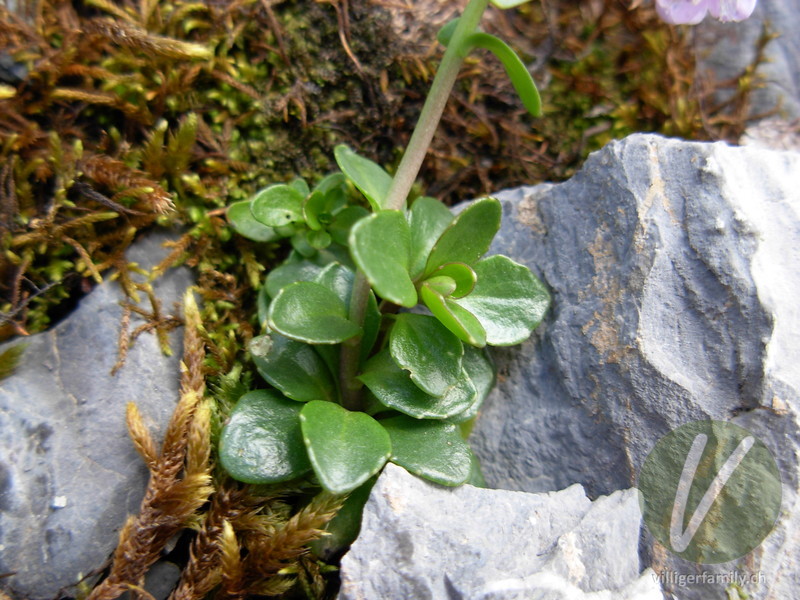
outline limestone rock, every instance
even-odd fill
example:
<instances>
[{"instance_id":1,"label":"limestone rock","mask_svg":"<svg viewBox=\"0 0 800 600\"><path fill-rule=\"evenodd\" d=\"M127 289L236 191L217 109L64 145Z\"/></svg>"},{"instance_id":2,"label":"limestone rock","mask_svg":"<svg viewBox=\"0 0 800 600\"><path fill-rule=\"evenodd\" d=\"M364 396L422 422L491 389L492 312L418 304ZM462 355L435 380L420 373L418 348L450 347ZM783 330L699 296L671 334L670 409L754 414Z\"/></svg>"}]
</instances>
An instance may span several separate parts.
<instances>
[{"instance_id":1,"label":"limestone rock","mask_svg":"<svg viewBox=\"0 0 800 600\"><path fill-rule=\"evenodd\" d=\"M361 534L342 561L340 600L391 598L487 600L534 599L659 600L663 597L651 570L639 575L638 539L641 517L635 490L619 491L591 502L579 484L558 492L538 494L481 489L467 485L457 488L444 488L412 476L403 469L389 463L378 480L365 507Z\"/></svg>"},{"instance_id":2,"label":"limestone rock","mask_svg":"<svg viewBox=\"0 0 800 600\"><path fill-rule=\"evenodd\" d=\"M750 430L768 446L778 463L784 486L783 513L773 534L744 560L716 568L758 574L758 583L743 586L752 599L794 597L800 584L800 505L798 501L798 458L800 454L800 308L800 154L671 140L651 135L633 135L590 156L582 170L567 182L511 191L497 196L504 202L504 224L493 249L530 266L553 291L553 307L545 322L525 345L495 352L501 380L482 411L471 439L490 486L534 492L558 489L580 482L592 497L635 486L644 459L659 438L682 423L702 419L726 420ZM655 568L693 574L710 569L676 559L648 542L644 550ZM674 593L682 599L726 598L725 585L682 586Z\"/></svg>"},{"instance_id":3,"label":"limestone rock","mask_svg":"<svg viewBox=\"0 0 800 600\"><path fill-rule=\"evenodd\" d=\"M102 566L116 545L118 532L127 514L137 512L148 478L147 470L128 437L125 422L125 404L135 402L155 432L163 430L178 399L180 332L171 333L172 357L163 356L154 335L142 334L131 348L125 365L114 377L109 374L117 359L117 340L120 327L122 292L116 282L105 282L80 301L78 309L50 331L9 343L27 345L19 367L12 376L0 382L0 573L15 573L0 580L0 588L12 595L35 600L55 597L60 588L76 583L80 575ZM179 302L191 278L187 269L176 269L157 282L156 291L165 312L175 314L174 302ZM129 254L129 260L152 265L167 252L161 246L164 236L152 236Z\"/></svg>"},{"instance_id":4,"label":"limestone rock","mask_svg":"<svg viewBox=\"0 0 800 600\"><path fill-rule=\"evenodd\" d=\"M775 110L778 116L787 121L800 119L800 35L800 0L759 0L752 16L747 20L740 22L723 23L709 17L695 28L696 51L698 60L698 72L704 78L710 75L713 80L723 81L739 76L754 60L759 39L765 29L777 37L765 46L765 61L758 67L757 74L763 82L752 94L751 116L762 115Z\"/></svg>"}]
</instances>

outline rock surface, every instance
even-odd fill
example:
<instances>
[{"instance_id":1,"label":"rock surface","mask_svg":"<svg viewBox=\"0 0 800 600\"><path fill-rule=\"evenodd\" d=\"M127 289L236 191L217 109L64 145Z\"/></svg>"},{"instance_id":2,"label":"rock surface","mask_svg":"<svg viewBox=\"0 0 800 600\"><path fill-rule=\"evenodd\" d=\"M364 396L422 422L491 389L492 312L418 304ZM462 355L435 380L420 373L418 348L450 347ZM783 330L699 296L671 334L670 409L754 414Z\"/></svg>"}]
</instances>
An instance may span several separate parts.
<instances>
[{"instance_id":1,"label":"rock surface","mask_svg":"<svg viewBox=\"0 0 800 600\"><path fill-rule=\"evenodd\" d=\"M536 271L553 292L553 309L534 337L522 346L495 353L501 378L478 420L471 439L490 486L535 492L558 489L580 482L592 497L635 486L644 458L661 436L685 422L709 418L733 422L755 433L775 455L784 483L783 512L775 531L743 561L718 567L758 574L759 583L743 586L752 599L794 597L800 586L800 505L798 501L798 458L800 454L800 304L800 154L670 140L650 135L633 135L592 155L579 173L565 183L517 190L498 195L504 204L504 224L493 250L513 257ZM643 551L656 569L696 574L710 569L681 561L648 541ZM681 586L675 594L682 599L726 599L724 584Z\"/></svg>"},{"instance_id":2,"label":"rock surface","mask_svg":"<svg viewBox=\"0 0 800 600\"><path fill-rule=\"evenodd\" d=\"M360 536L342 560L340 600L391 598L487 600L491 599L638 600L661 600L662 595L651 570L639 575L638 542L641 516L635 490L619 491L591 502L578 484L558 492L534 494L469 487L443 488L417 478L389 463L375 485L366 506Z\"/></svg>"},{"instance_id":3,"label":"rock surface","mask_svg":"<svg viewBox=\"0 0 800 600\"><path fill-rule=\"evenodd\" d=\"M0 588L13 596L36 600L56 597L60 588L76 583L80 575L102 566L116 545L117 533L127 514L137 511L149 476L131 443L125 425L125 404L135 401L156 433L165 426L178 399L180 335L177 331L171 334L173 357L163 356L154 335L142 334L131 348L125 365L114 377L109 374L117 359L117 339L120 326L122 291L116 282L105 282L82 299L76 311L50 331L10 343L27 345L20 365L12 376L0 382L0 573L15 573L0 580ZM156 295L162 300L164 313L174 313L173 303L178 302L191 281L189 270L177 268L156 282ZM129 259L143 265L153 264L167 252L161 246L164 236L151 236L129 253ZM133 317L132 329L138 325Z\"/></svg>"},{"instance_id":4,"label":"rock surface","mask_svg":"<svg viewBox=\"0 0 800 600\"><path fill-rule=\"evenodd\" d=\"M777 110L777 115L788 122L800 118L800 14L800 0L759 0L753 15L747 20L736 23L723 23L709 17L696 27L696 47L698 62L698 73L704 78L710 75L714 80L723 81L740 76L755 58L758 41L764 29L778 36L767 44L763 63L758 68L757 72L764 84L753 92L750 114L755 115Z\"/></svg>"}]
</instances>

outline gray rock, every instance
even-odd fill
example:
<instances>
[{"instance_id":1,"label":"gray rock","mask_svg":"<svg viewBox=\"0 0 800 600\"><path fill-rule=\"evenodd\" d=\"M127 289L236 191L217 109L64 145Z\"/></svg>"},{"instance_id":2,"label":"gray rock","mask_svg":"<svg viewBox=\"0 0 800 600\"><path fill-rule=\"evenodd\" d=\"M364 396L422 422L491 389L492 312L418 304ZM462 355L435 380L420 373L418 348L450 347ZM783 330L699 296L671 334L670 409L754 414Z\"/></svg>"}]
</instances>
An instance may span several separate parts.
<instances>
[{"instance_id":1,"label":"gray rock","mask_svg":"<svg viewBox=\"0 0 800 600\"><path fill-rule=\"evenodd\" d=\"M523 346L495 352L501 379L479 417L471 440L491 487L539 492L581 483L592 497L634 486L645 457L660 437L685 422L709 418L733 422L755 433L775 455L784 483L783 514L775 531L742 562L719 566L758 575L756 584L744 586L751 598L792 598L800 587L800 506L798 502L798 457L800 453L800 310L797 303L800 288L800 154L670 140L650 135L633 135L590 156L582 170L566 183L515 190L499 195L504 205L504 225L493 249L532 267L553 291L554 305L543 326ZM709 570L674 558L648 540L642 549L655 568L690 574ZM679 598L725 598L724 585L679 586Z\"/></svg>"},{"instance_id":2,"label":"gray rock","mask_svg":"<svg viewBox=\"0 0 800 600\"><path fill-rule=\"evenodd\" d=\"M144 589L156 600L166 600L179 582L181 574L181 568L175 563L164 560L155 563L149 570L146 575ZM133 599L134 595L130 593L126 595Z\"/></svg>"},{"instance_id":3,"label":"gray rock","mask_svg":"<svg viewBox=\"0 0 800 600\"><path fill-rule=\"evenodd\" d=\"M635 490L619 491L591 502L579 484L558 492L534 494L469 487L443 488L417 478L390 463L377 481L365 508L360 536L342 560L340 600L385 599L540 600L659 600L663 597L651 570L640 575L637 549L641 516Z\"/></svg>"},{"instance_id":4,"label":"gray rock","mask_svg":"<svg viewBox=\"0 0 800 600\"><path fill-rule=\"evenodd\" d=\"M149 475L126 433L125 404L135 402L155 432L163 431L178 398L180 333L171 333L172 357L163 356L154 335L142 334L131 348L125 365L114 377L109 374L117 359L117 340L120 327L122 291L115 282L105 282L83 298L74 313L50 331L10 343L27 345L20 366L12 376L0 382L0 573L15 573L0 580L0 587L9 594L35 600L55 597L59 589L76 583L80 575L102 566L116 545L118 531L128 513L137 512ZM156 291L165 311L176 315L174 306L192 280L188 269L173 270L157 282ZM143 265L152 264L165 254L164 236L150 236L128 256Z\"/></svg>"},{"instance_id":5,"label":"gray rock","mask_svg":"<svg viewBox=\"0 0 800 600\"><path fill-rule=\"evenodd\" d=\"M759 0L753 15L747 20L737 23L723 23L709 17L696 27L696 47L698 62L698 72L704 80L709 76L714 80L723 81L740 76L755 58L758 41L765 28L778 37L769 42L765 49L765 62L759 66L757 72L764 84L753 92L751 110L753 116L777 109L779 117L790 121L800 118L800 18L800 0Z\"/></svg>"},{"instance_id":6,"label":"gray rock","mask_svg":"<svg viewBox=\"0 0 800 600\"><path fill-rule=\"evenodd\" d=\"M800 121L793 124L782 120L773 118L760 121L749 126L740 140L741 145L777 150L800 151Z\"/></svg>"}]
</instances>

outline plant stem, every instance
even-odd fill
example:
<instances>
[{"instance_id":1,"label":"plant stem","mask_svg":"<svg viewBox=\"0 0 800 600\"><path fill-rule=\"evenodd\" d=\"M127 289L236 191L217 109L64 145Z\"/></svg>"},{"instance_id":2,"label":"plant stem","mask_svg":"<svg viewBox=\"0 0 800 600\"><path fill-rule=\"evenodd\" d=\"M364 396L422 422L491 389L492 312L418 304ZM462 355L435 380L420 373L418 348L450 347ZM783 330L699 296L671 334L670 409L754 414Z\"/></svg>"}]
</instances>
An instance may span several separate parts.
<instances>
[{"instance_id":1,"label":"plant stem","mask_svg":"<svg viewBox=\"0 0 800 600\"><path fill-rule=\"evenodd\" d=\"M468 51L466 38L475 31L490 0L470 0L463 13L448 45L413 133L383 205L387 209L402 210L429 148L463 61ZM363 410L362 384L355 379L358 372L362 335L343 342L340 358L340 388L343 406L350 410ZM369 282L362 271L358 269L354 283L349 312L349 319L363 327L370 288Z\"/></svg>"},{"instance_id":2,"label":"plant stem","mask_svg":"<svg viewBox=\"0 0 800 600\"><path fill-rule=\"evenodd\" d=\"M342 398L342 405L349 410L356 411L363 410L363 401L361 397L362 384L356 380L360 358L363 335L359 335L346 341L342 344L340 357L339 370L340 390ZM349 320L363 327L369 297L370 285L363 271L358 268L354 281L349 310Z\"/></svg>"},{"instance_id":3,"label":"plant stem","mask_svg":"<svg viewBox=\"0 0 800 600\"><path fill-rule=\"evenodd\" d=\"M490 0L470 0L454 32L435 77L418 121L394 178L384 204L387 209L401 210L415 181L432 140L467 51L465 41L468 36L475 32Z\"/></svg>"}]
</instances>

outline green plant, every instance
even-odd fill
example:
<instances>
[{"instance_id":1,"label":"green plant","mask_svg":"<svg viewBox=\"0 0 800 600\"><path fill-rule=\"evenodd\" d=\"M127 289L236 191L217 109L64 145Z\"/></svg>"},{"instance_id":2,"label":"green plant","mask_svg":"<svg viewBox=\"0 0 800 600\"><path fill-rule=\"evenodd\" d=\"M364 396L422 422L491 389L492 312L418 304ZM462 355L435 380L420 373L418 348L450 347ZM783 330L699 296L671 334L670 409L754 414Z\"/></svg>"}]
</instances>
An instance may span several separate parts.
<instances>
[{"instance_id":1,"label":"green plant","mask_svg":"<svg viewBox=\"0 0 800 600\"><path fill-rule=\"evenodd\" d=\"M329 175L312 188L303 180L269 186L248 201L231 204L227 216L238 233L258 242L290 239L292 250L284 263L270 272L259 291L259 320L265 334L253 339L249 349L259 373L274 389L249 391L234 408L220 438L220 463L235 479L254 484L276 483L300 477L312 471L327 492L347 494L370 480L388 460L437 483L453 486L481 480L479 467L463 436L494 383L495 373L484 347L522 343L539 323L549 304L549 294L528 268L504 256L485 256L500 226L502 209L498 201L489 197L474 202L455 216L435 198L418 197L408 207L406 202L463 59L473 47L487 48L499 56L530 113L540 114L540 99L530 75L510 48L498 39L476 30L488 0L471 0L461 18L444 27L438 39L448 46L413 135L395 176L341 144L334 153L341 172ZM495 0L496 6L507 7L523 3ZM416 310L421 301L430 313Z\"/></svg>"}]
</instances>

